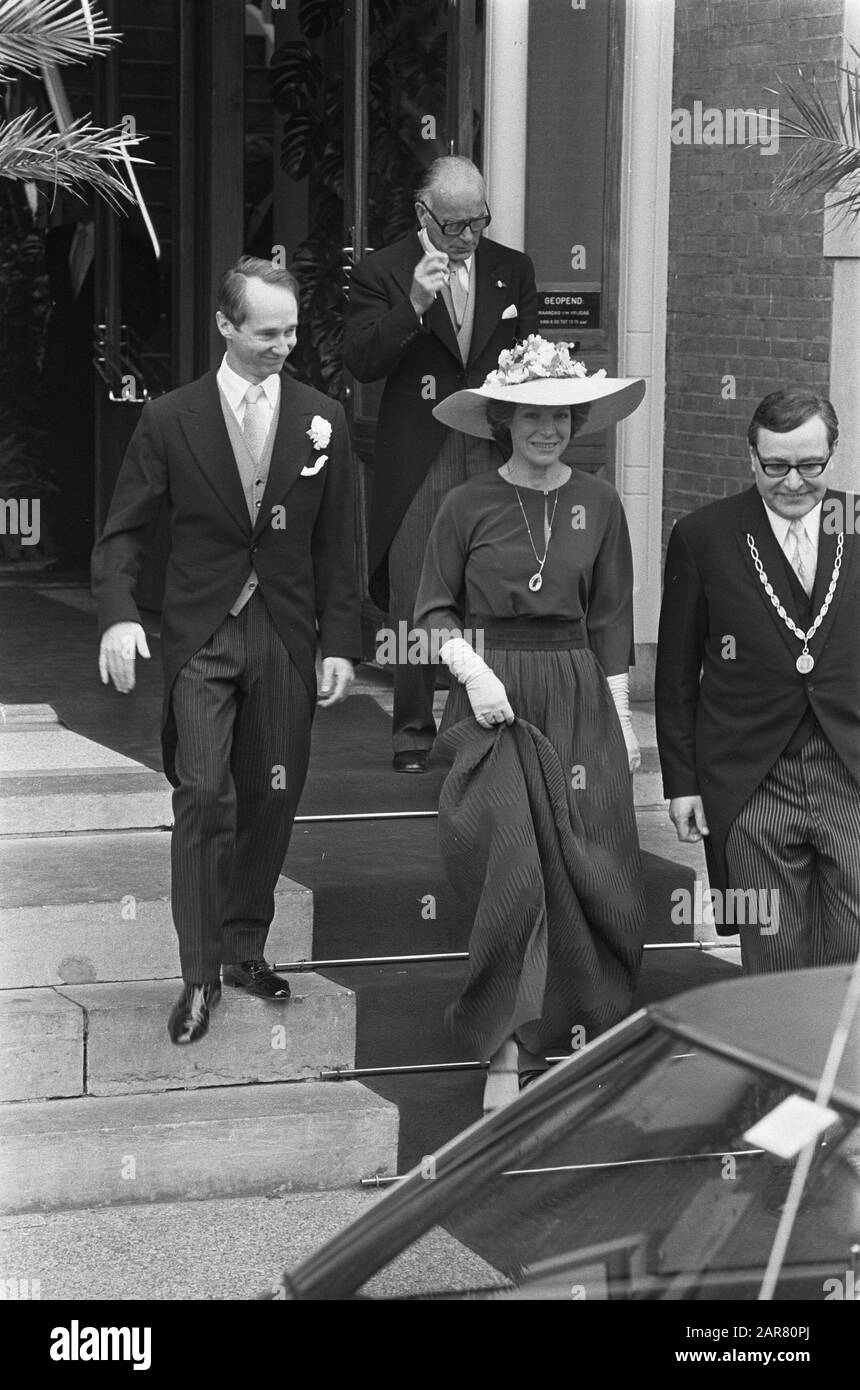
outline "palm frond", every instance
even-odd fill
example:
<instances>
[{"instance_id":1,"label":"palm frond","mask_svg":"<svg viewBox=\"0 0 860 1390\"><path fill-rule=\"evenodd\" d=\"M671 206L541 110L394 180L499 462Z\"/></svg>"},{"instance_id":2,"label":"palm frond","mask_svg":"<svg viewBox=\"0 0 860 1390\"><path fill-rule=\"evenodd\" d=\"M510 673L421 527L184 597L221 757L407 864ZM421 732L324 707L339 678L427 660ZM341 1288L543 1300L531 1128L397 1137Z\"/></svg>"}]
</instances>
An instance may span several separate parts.
<instances>
[{"instance_id":1,"label":"palm frond","mask_svg":"<svg viewBox=\"0 0 860 1390\"><path fill-rule=\"evenodd\" d=\"M92 0L0 0L0 78L5 78L4 68L13 69L27 73L37 73L43 64L66 64L85 61L97 53L103 53L121 37L110 29L108 22Z\"/></svg>"},{"instance_id":2,"label":"palm frond","mask_svg":"<svg viewBox=\"0 0 860 1390\"><path fill-rule=\"evenodd\" d=\"M118 172L124 165L123 146L136 145L143 137L128 138L121 125L106 129L93 126L88 117L79 118L61 133L51 128L51 116L36 119L36 113L28 110L9 122L0 125L0 177L29 182L43 180L73 191L91 188L103 196L117 209L123 200L135 203L134 195ZM136 163L150 163L135 156L129 156Z\"/></svg>"},{"instance_id":3,"label":"palm frond","mask_svg":"<svg viewBox=\"0 0 860 1390\"><path fill-rule=\"evenodd\" d=\"M814 73L808 77L798 68L798 83L780 79L780 90L767 89L779 99L787 98L794 110L789 116L780 113L778 127L780 139L800 142L776 182L773 197L783 205L794 204L798 197L829 195L828 204L842 218L860 216L860 68L837 64L835 70L841 89L831 96L825 94ZM860 52L852 46L852 51L859 60Z\"/></svg>"}]
</instances>

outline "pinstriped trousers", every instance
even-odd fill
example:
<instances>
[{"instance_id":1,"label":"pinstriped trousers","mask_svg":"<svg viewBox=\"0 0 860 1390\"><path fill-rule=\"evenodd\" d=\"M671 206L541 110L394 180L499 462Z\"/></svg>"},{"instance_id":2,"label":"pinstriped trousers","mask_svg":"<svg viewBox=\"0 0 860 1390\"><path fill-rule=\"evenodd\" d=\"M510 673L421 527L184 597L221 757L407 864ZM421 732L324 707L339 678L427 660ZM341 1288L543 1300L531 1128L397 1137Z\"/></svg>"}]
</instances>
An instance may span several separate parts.
<instances>
[{"instance_id":1,"label":"pinstriped trousers","mask_svg":"<svg viewBox=\"0 0 860 1390\"><path fill-rule=\"evenodd\" d=\"M400 631L398 624L403 620L411 630L414 619L414 609L428 538L442 498L454 486L502 464L503 456L493 441L467 435L448 429L441 447L404 515L390 548L388 560L390 586L389 615L396 633ZM432 710L435 679L435 666L401 663L394 666L393 747L395 752L431 748L436 735L436 728Z\"/></svg>"},{"instance_id":2,"label":"pinstriped trousers","mask_svg":"<svg viewBox=\"0 0 860 1390\"><path fill-rule=\"evenodd\" d=\"M173 918L178 937L182 977L188 983L218 982L221 965L263 958L267 933L274 914L274 889L284 861L308 766L312 706L306 687L283 644L258 590L237 616L229 616L177 675L171 699L178 737L175 763L178 782L173 794L174 825L171 848Z\"/></svg>"},{"instance_id":3,"label":"pinstriped trousers","mask_svg":"<svg viewBox=\"0 0 860 1390\"><path fill-rule=\"evenodd\" d=\"M739 927L743 969L748 974L853 962L860 951L860 788L822 732L816 728L796 756L779 758L736 818L725 844L729 887L754 891L777 904L778 916L766 924L747 922Z\"/></svg>"}]
</instances>

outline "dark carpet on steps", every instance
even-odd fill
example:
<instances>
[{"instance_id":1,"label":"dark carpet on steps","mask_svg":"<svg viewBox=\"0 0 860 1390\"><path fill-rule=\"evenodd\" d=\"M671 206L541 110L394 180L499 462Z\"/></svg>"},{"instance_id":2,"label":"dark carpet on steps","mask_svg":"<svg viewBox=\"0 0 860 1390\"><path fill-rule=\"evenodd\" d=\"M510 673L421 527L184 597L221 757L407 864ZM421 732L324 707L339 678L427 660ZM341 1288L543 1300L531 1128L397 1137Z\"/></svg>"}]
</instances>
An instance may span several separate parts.
<instances>
[{"instance_id":1,"label":"dark carpet on steps","mask_svg":"<svg viewBox=\"0 0 860 1390\"><path fill-rule=\"evenodd\" d=\"M418 953L467 949L468 925L442 874L437 852L435 820L296 827L285 870L315 893L315 957ZM138 662L138 685L133 695L121 696L98 681L95 617L26 587L0 587L0 627L3 635L0 668L0 702L50 703L68 728L159 770L161 686L157 615L143 614L153 659ZM390 770L390 719L370 696L353 696L342 707L318 712L314 726L312 760L300 815L435 809L443 773L439 768L423 776L399 776ZM330 977L356 991L358 1004L358 1066L460 1060L442 1025L444 1007L460 988L464 967L454 962L417 966L365 967L326 971ZM479 1072L367 1080L374 1090L398 1103L401 1114L400 1172L479 1117L483 1078ZM647 952L636 1006L732 973L732 968L701 952ZM690 871L647 854L649 940L683 939L684 930L670 925L669 896L676 887L692 886ZM422 918L422 898L435 897L435 919Z\"/></svg>"}]
</instances>

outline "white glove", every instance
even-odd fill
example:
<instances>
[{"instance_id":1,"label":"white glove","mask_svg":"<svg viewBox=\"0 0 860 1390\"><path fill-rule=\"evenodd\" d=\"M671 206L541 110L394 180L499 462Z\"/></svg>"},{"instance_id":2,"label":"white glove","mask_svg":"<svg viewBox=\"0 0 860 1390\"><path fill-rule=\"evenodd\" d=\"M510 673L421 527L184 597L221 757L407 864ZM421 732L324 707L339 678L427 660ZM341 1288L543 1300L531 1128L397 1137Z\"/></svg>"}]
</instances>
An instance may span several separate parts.
<instances>
[{"instance_id":1,"label":"white glove","mask_svg":"<svg viewBox=\"0 0 860 1390\"><path fill-rule=\"evenodd\" d=\"M627 672L606 678L611 692L623 733L628 756L629 771L633 773L641 767L641 749L633 729L629 705L629 676Z\"/></svg>"},{"instance_id":2,"label":"white glove","mask_svg":"<svg viewBox=\"0 0 860 1390\"><path fill-rule=\"evenodd\" d=\"M508 700L504 685L463 638L451 638L439 648L439 656L453 674L464 686L477 722L486 728L503 722L511 724L515 717Z\"/></svg>"}]
</instances>

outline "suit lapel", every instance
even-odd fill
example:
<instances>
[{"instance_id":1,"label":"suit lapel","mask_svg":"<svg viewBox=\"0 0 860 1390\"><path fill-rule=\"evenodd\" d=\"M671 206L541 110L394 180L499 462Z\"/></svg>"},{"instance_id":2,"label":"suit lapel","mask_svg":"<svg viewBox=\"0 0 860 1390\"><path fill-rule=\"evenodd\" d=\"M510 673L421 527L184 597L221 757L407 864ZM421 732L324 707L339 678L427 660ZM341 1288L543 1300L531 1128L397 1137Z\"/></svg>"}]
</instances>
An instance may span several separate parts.
<instances>
[{"instance_id":1,"label":"suit lapel","mask_svg":"<svg viewBox=\"0 0 860 1390\"><path fill-rule=\"evenodd\" d=\"M798 627L805 630L804 620L785 572L782 553L765 512L765 507L757 490L754 486L746 493L741 514L741 528L735 535L745 565L759 597L780 633L794 661L801 649L797 639L779 615L758 575L746 536L752 535L764 571L774 592L788 615Z\"/></svg>"},{"instance_id":2,"label":"suit lapel","mask_svg":"<svg viewBox=\"0 0 860 1390\"><path fill-rule=\"evenodd\" d=\"M239 472L225 424L215 372L210 372L200 381L198 399L178 417L190 451L203 476L231 517L247 536L251 526ZM271 519L271 507L285 496L301 473L301 469L313 462L314 450L307 432L314 414L298 400L300 394L292 378L282 372L279 414L267 481L253 534L257 535Z\"/></svg>"},{"instance_id":3,"label":"suit lapel","mask_svg":"<svg viewBox=\"0 0 860 1390\"><path fill-rule=\"evenodd\" d=\"M209 372L199 381L199 398L179 414L179 422L191 453L202 474L222 505L246 533L250 530L250 520L239 473L224 419L215 372Z\"/></svg>"},{"instance_id":4,"label":"suit lapel","mask_svg":"<svg viewBox=\"0 0 860 1390\"><path fill-rule=\"evenodd\" d=\"M267 481L253 534L258 535L271 520L273 506L280 503L299 477L302 469L311 464L315 455L312 443L307 433L314 413L305 409L298 399L300 393L293 378L282 372L279 414Z\"/></svg>"},{"instance_id":5,"label":"suit lapel","mask_svg":"<svg viewBox=\"0 0 860 1390\"><path fill-rule=\"evenodd\" d=\"M470 364L478 358L497 326L504 310L511 302L511 290L507 283L507 275L504 267L499 265L492 248L482 238L476 249L474 263L475 279L475 312L469 356Z\"/></svg>"},{"instance_id":6,"label":"suit lapel","mask_svg":"<svg viewBox=\"0 0 860 1390\"><path fill-rule=\"evenodd\" d=\"M442 296L438 295L436 299L424 316L424 320L427 326L440 340L449 352L454 356L458 363L461 363L460 350L452 320Z\"/></svg>"}]
</instances>

